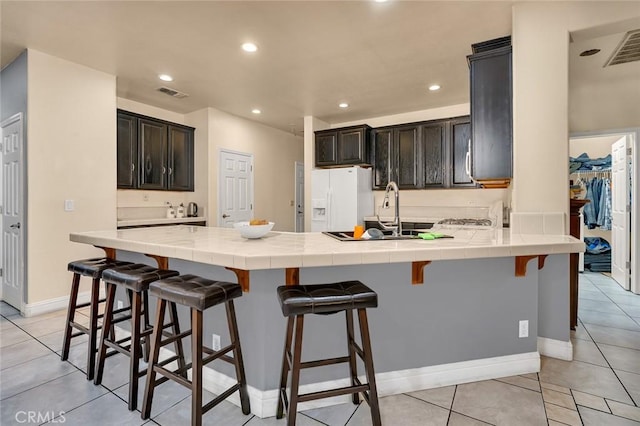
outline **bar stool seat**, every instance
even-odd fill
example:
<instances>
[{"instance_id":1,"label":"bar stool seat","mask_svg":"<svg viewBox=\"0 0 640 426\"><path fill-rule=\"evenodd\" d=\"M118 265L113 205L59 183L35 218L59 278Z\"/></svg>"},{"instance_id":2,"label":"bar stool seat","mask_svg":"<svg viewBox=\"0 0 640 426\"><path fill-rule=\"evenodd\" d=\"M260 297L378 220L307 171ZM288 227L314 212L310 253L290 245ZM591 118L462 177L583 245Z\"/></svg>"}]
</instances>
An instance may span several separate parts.
<instances>
[{"instance_id":1,"label":"bar stool seat","mask_svg":"<svg viewBox=\"0 0 640 426\"><path fill-rule=\"evenodd\" d=\"M283 315L288 319L283 356L279 394L276 416L279 420L286 412L288 426L295 426L298 403L341 395L351 394L353 403L358 405L360 392L370 406L373 426L379 426L381 423L367 318L366 309L378 307L377 293L359 281L347 281L335 283L309 285L281 286L276 289ZM348 356L302 362L302 348L304 316L308 314L329 315L345 311L346 319ZM299 395L300 370L304 369L341 363L349 363L351 386ZM363 360L367 381L364 385L360 382L357 372L356 354ZM355 342L354 335L353 311L357 309L362 347ZM290 372L291 383L289 396L286 392ZM291 352L292 343L294 347Z\"/></svg>"},{"instance_id":2,"label":"bar stool seat","mask_svg":"<svg viewBox=\"0 0 640 426\"><path fill-rule=\"evenodd\" d=\"M99 304L105 301L99 298L99 286L103 271L109 268L123 266L131 263L102 257L71 261L68 265L68 271L73 273L71 289L68 306L67 318L65 325L61 355L61 361L68 360L71 339L84 334L88 334L87 355L87 369L86 376L88 380L93 380L95 367L95 355L97 351L97 341L98 331L101 327L97 321L104 316L99 313ZM79 284L81 276L92 278L92 285L90 293L90 302L78 303ZM89 325L85 326L76 322L75 317L77 310L89 306ZM73 329L80 330L73 334Z\"/></svg>"},{"instance_id":3,"label":"bar stool seat","mask_svg":"<svg viewBox=\"0 0 640 426\"><path fill-rule=\"evenodd\" d=\"M97 370L94 383L101 384L106 357L119 352L130 358L129 388L128 408L134 411L137 407L138 379L146 373L146 369L140 371L139 364L142 355L141 345L144 341L145 349L144 356L149 354L149 336L153 329L149 323L148 291L149 285L155 281L179 275L179 271L159 269L143 264L130 264L103 270L102 277L107 286L106 306L100 345L98 353ZM115 318L113 308L117 286L124 288L127 292L131 301L130 315ZM108 336L106 332L112 325L129 319L131 323L131 335L118 340L113 336ZM172 321L166 325L163 321L157 325L163 330L172 326L174 336L180 333L177 314L174 306L170 312ZM184 354L180 341L176 347L177 358L180 365L184 365ZM107 348L112 348L115 352L107 353Z\"/></svg>"},{"instance_id":4,"label":"bar stool seat","mask_svg":"<svg viewBox=\"0 0 640 426\"><path fill-rule=\"evenodd\" d=\"M244 414L251 413L233 299L243 296L241 286L234 283L212 280L189 274L157 281L150 284L149 293L158 298L155 326L151 340L151 353L148 366L142 413L142 419L149 419L155 387L168 380L173 380L192 390L192 404L191 425L202 425L202 415L217 405L238 390L240 395L241 407ZM217 359L223 360L235 366L237 383L203 406L202 377L203 366ZM225 303L231 344L219 350L214 350L203 345L203 311L208 308ZM167 303L183 305L191 309L191 330L186 331L177 336L162 340L161 331L158 326L162 321ZM172 372L166 367L167 361L158 362L159 353L162 346L187 337L191 334L192 350L192 362ZM191 381L187 379L186 370L192 368ZM156 380L157 372L165 377ZM226 355L233 350L233 357Z\"/></svg>"}]
</instances>

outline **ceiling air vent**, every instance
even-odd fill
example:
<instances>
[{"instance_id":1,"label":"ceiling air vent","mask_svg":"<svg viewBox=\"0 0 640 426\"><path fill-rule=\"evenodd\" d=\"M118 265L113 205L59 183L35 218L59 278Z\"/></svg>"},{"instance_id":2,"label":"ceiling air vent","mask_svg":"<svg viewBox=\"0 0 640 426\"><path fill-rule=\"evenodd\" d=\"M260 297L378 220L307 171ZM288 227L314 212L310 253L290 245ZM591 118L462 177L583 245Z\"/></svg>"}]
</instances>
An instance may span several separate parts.
<instances>
[{"instance_id":1,"label":"ceiling air vent","mask_svg":"<svg viewBox=\"0 0 640 426\"><path fill-rule=\"evenodd\" d=\"M605 65L605 67L613 65L631 62L640 60L640 29L632 31L626 33L623 39Z\"/></svg>"},{"instance_id":2,"label":"ceiling air vent","mask_svg":"<svg viewBox=\"0 0 640 426\"><path fill-rule=\"evenodd\" d=\"M165 88L164 86L157 89L158 91L173 97L180 99L188 97L189 95L185 93L166 87Z\"/></svg>"}]
</instances>

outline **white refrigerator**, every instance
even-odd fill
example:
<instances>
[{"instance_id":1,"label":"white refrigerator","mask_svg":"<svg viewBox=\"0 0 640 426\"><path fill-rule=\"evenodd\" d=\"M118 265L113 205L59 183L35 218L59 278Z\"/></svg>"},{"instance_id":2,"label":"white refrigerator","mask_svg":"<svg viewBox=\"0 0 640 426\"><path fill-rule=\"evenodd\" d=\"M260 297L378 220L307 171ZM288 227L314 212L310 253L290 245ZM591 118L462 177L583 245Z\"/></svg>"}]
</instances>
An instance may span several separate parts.
<instances>
[{"instance_id":1,"label":"white refrigerator","mask_svg":"<svg viewBox=\"0 0 640 426\"><path fill-rule=\"evenodd\" d=\"M311 230L315 232L326 231L352 231L355 225L364 225L364 217L374 215L374 198L372 188L372 169L355 166L354 167L323 169L316 169L312 171L312 223Z\"/></svg>"}]
</instances>

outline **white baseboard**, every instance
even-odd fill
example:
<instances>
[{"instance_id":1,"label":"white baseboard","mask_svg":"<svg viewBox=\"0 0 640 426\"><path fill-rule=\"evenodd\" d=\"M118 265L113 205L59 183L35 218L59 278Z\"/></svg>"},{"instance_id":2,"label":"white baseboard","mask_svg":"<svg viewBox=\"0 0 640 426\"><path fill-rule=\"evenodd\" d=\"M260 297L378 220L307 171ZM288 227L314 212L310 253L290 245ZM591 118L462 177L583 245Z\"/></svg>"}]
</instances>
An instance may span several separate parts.
<instances>
[{"instance_id":1,"label":"white baseboard","mask_svg":"<svg viewBox=\"0 0 640 426\"><path fill-rule=\"evenodd\" d=\"M510 376L531 373L540 372L540 358L538 352L527 353L469 361L390 372L376 374L376 381L379 397L426 389ZM264 391L248 386L252 414L262 418L270 417L275 415L277 406L278 390L274 389ZM225 375L205 366L203 373L203 387L212 393L219 394L236 383L236 379ZM350 402L350 395L328 398L299 404L299 410L304 410ZM333 381L309 384L300 386L300 393L305 393L350 385L349 379L342 379ZM226 400L240 407L238 393L234 393ZM365 382L365 377L361 375L361 380Z\"/></svg>"},{"instance_id":2,"label":"white baseboard","mask_svg":"<svg viewBox=\"0 0 640 426\"><path fill-rule=\"evenodd\" d=\"M571 340L566 342L558 340L541 337L537 337L538 348L538 352L542 355L563 360L569 361L573 361L573 349Z\"/></svg>"},{"instance_id":3,"label":"white baseboard","mask_svg":"<svg viewBox=\"0 0 640 426\"><path fill-rule=\"evenodd\" d=\"M30 304L24 304L21 314L25 317L30 317L39 315L60 310L67 309L69 301L69 295ZM90 302L90 291L85 291L87 292L78 293L78 298L77 302L78 304ZM104 289L101 285L100 294L100 299L105 297Z\"/></svg>"}]
</instances>

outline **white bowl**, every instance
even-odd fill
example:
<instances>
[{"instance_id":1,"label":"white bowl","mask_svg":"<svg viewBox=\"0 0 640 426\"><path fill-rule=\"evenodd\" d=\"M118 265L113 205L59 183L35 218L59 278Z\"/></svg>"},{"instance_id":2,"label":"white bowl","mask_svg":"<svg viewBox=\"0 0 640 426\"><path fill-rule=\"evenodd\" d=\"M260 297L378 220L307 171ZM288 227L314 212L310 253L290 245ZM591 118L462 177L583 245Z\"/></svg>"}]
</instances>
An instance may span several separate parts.
<instances>
[{"instance_id":1,"label":"white bowl","mask_svg":"<svg viewBox=\"0 0 640 426\"><path fill-rule=\"evenodd\" d=\"M275 222L270 222L264 225L250 225L248 221L234 223L234 228L239 231L242 237L250 239L255 239L263 237L266 234L273 228Z\"/></svg>"}]
</instances>

